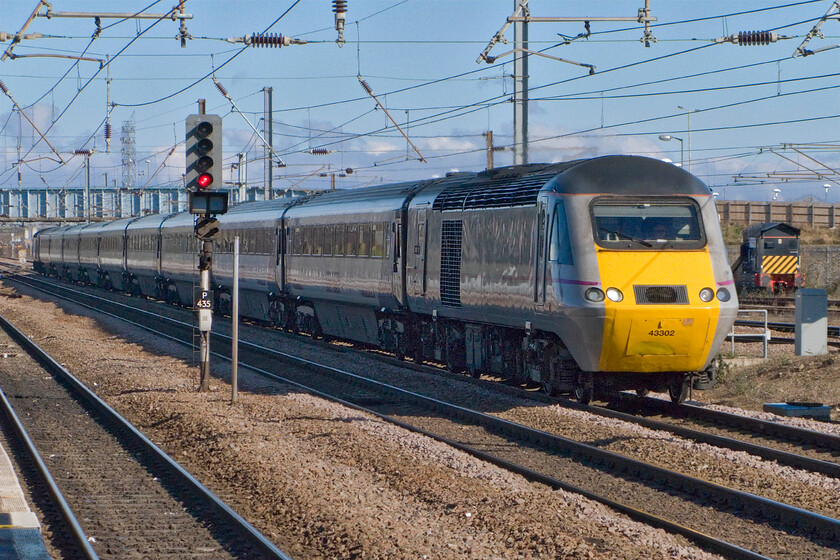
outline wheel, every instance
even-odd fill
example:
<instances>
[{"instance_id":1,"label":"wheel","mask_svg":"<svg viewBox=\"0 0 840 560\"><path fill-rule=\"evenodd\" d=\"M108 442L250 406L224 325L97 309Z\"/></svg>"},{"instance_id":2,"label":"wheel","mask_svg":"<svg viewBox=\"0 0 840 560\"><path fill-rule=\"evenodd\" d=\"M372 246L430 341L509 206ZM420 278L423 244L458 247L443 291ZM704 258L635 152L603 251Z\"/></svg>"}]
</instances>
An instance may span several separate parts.
<instances>
[{"instance_id":1,"label":"wheel","mask_svg":"<svg viewBox=\"0 0 840 560\"><path fill-rule=\"evenodd\" d=\"M669 384L669 394L673 403L682 403L687 399L690 388L690 376L684 376L682 377L674 377Z\"/></svg>"},{"instance_id":2,"label":"wheel","mask_svg":"<svg viewBox=\"0 0 840 560\"><path fill-rule=\"evenodd\" d=\"M582 373L579 377L578 383L574 391L575 400L581 404L586 405L592 401L594 394L594 380L591 373Z\"/></svg>"},{"instance_id":3,"label":"wheel","mask_svg":"<svg viewBox=\"0 0 840 560\"><path fill-rule=\"evenodd\" d=\"M424 363L424 359L423 348L418 344L412 349L412 358L414 363L419 365Z\"/></svg>"},{"instance_id":4,"label":"wheel","mask_svg":"<svg viewBox=\"0 0 840 560\"><path fill-rule=\"evenodd\" d=\"M465 351L462 346L455 341L451 340L451 338L447 338L446 343L446 366L448 371L452 373L463 374L466 370L466 361L464 355Z\"/></svg>"},{"instance_id":5,"label":"wheel","mask_svg":"<svg viewBox=\"0 0 840 560\"><path fill-rule=\"evenodd\" d=\"M559 395L558 391L550 380L543 380L541 383L541 390L546 394L551 397L555 397Z\"/></svg>"}]
</instances>

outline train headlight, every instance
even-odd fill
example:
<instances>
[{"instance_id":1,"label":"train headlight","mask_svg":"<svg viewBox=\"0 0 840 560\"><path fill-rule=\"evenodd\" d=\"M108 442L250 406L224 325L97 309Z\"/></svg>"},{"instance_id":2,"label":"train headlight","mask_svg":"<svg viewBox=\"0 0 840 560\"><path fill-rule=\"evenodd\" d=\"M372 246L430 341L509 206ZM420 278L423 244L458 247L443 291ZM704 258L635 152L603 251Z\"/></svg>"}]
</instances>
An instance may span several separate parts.
<instances>
[{"instance_id":1,"label":"train headlight","mask_svg":"<svg viewBox=\"0 0 840 560\"><path fill-rule=\"evenodd\" d=\"M713 299L715 295L714 291L710 288L703 288L699 294L701 301L705 302L709 302Z\"/></svg>"},{"instance_id":2,"label":"train headlight","mask_svg":"<svg viewBox=\"0 0 840 560\"><path fill-rule=\"evenodd\" d=\"M718 299L722 302L728 302L731 298L730 292L725 288L719 288L716 293Z\"/></svg>"},{"instance_id":3,"label":"train headlight","mask_svg":"<svg viewBox=\"0 0 840 560\"><path fill-rule=\"evenodd\" d=\"M585 299L591 302L600 302L604 301L605 295L603 291L599 288L591 287L586 290L585 295Z\"/></svg>"},{"instance_id":4,"label":"train headlight","mask_svg":"<svg viewBox=\"0 0 840 560\"><path fill-rule=\"evenodd\" d=\"M610 299L611 301L616 302L621 302L623 299L623 294L618 288L611 287L606 290L606 297Z\"/></svg>"}]
</instances>

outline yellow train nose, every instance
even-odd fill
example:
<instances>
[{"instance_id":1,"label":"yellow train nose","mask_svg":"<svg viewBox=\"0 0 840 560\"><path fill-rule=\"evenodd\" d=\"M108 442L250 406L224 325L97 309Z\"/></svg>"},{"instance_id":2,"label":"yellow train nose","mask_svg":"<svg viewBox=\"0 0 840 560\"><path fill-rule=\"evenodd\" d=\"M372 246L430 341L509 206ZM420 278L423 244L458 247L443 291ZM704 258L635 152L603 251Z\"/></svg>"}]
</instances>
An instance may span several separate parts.
<instances>
[{"instance_id":1,"label":"yellow train nose","mask_svg":"<svg viewBox=\"0 0 840 560\"><path fill-rule=\"evenodd\" d=\"M678 252L600 252L598 256L602 285L618 287L626 296L620 301L605 300L605 321L599 367L601 371L638 372L698 371L703 369L715 334L720 306L711 291L711 301L702 301L699 295L702 289L716 287L707 250ZM637 270L636 275L628 279L626 270Z\"/></svg>"},{"instance_id":2,"label":"yellow train nose","mask_svg":"<svg viewBox=\"0 0 840 560\"><path fill-rule=\"evenodd\" d=\"M710 327L712 323L712 309L684 306L658 306L652 309L635 305L617 306L607 308L601 359L599 365L602 371L632 371L637 372L692 371L702 369L707 353L704 348L710 343Z\"/></svg>"}]
</instances>

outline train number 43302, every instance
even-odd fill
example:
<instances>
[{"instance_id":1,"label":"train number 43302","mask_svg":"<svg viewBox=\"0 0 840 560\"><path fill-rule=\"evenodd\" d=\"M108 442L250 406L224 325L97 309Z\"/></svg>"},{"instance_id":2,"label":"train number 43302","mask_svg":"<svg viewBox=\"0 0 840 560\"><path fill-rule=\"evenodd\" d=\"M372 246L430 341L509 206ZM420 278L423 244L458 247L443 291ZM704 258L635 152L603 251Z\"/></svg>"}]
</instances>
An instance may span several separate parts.
<instances>
[{"instance_id":1,"label":"train number 43302","mask_svg":"<svg viewBox=\"0 0 840 560\"><path fill-rule=\"evenodd\" d=\"M674 330L660 330L656 329L648 332L648 336L661 337L670 337L675 335L676 331Z\"/></svg>"}]
</instances>

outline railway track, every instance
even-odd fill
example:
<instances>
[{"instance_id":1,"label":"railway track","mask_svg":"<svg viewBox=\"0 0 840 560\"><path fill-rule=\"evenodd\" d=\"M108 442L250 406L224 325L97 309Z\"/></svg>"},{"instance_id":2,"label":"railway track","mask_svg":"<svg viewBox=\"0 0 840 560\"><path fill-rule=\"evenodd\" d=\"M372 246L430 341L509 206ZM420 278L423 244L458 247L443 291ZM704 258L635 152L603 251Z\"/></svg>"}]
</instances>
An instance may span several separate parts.
<instances>
[{"instance_id":1,"label":"railway track","mask_svg":"<svg viewBox=\"0 0 840 560\"><path fill-rule=\"evenodd\" d=\"M590 407L586 409L602 416L636 423L651 429L665 431L690 440L736 451L740 451L798 469L811 471L840 479L840 436L767 420L763 420L713 409L697 404L676 405L658 398L621 395L604 407Z\"/></svg>"},{"instance_id":2,"label":"railway track","mask_svg":"<svg viewBox=\"0 0 840 560\"><path fill-rule=\"evenodd\" d=\"M836 558L840 536L840 521L827 516L700 480L497 417L467 406L372 380L348 371L322 365L252 344L240 343L240 360L252 364L284 363L285 377L263 370L263 374L286 384L291 383L352 406L366 410L403 426L423 433L544 483L578 492L603 502L637 519L685 535L706 547L734 558L762 558L761 554L776 558ZM191 324L149 315L146 329L179 333L182 340L191 341ZM97 309L125 310L127 306L73 289L76 297ZM146 313L129 307L133 319L138 322Z\"/></svg>"},{"instance_id":3,"label":"railway track","mask_svg":"<svg viewBox=\"0 0 840 560\"><path fill-rule=\"evenodd\" d=\"M15 349L13 359L4 361L2 385L7 433L15 433L18 443L13 446L31 455L27 463L38 465L40 483L47 486L52 503L42 504L51 530L63 536L57 544L63 556L75 558L110 558L277 559L288 560L287 556L223 503L10 323L0 316L0 343Z\"/></svg>"}]
</instances>

